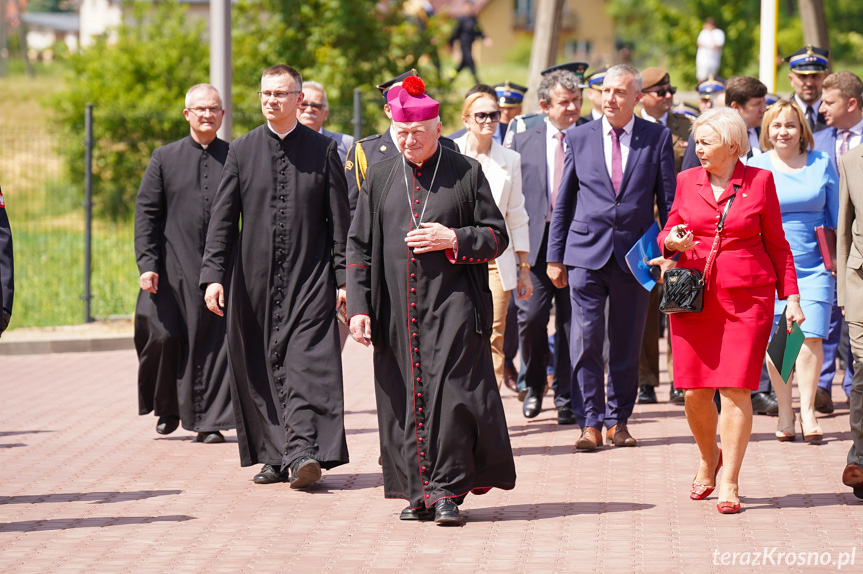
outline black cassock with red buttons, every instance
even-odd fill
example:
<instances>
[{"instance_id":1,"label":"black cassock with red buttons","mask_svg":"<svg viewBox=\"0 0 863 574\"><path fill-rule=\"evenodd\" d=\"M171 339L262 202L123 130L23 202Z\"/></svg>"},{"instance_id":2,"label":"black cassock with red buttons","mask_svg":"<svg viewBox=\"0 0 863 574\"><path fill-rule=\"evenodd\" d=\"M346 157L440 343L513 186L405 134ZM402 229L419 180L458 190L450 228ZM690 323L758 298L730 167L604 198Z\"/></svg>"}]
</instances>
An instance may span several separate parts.
<instances>
[{"instance_id":1,"label":"black cassock with red buttons","mask_svg":"<svg viewBox=\"0 0 863 574\"><path fill-rule=\"evenodd\" d=\"M413 508L430 507L440 498L460 498L470 492L481 494L494 487L511 490L515 484L515 469L504 413L493 370L489 338L492 321L492 299L488 286L488 263L505 250L508 244L504 221L478 163L454 151L441 147L421 168L405 162L401 155L369 167L348 238L348 315L370 315L372 322L375 380L385 497L407 499ZM407 233L422 222L436 222L455 230L458 249L416 254L403 241Z\"/></svg>"}]
</instances>

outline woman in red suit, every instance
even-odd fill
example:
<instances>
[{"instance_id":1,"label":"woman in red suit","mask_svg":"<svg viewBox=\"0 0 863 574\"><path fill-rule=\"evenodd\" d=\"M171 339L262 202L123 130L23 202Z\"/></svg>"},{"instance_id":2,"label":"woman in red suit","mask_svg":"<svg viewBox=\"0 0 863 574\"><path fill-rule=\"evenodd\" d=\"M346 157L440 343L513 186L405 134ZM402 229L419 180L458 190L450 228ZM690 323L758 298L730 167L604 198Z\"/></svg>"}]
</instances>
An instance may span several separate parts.
<instances>
[{"instance_id":1,"label":"woman in red suit","mask_svg":"<svg viewBox=\"0 0 863 574\"><path fill-rule=\"evenodd\" d=\"M739 513L738 476L752 427L751 389L756 391L773 321L774 292L787 301L788 330L792 321L803 322L793 258L783 232L781 213L771 172L746 166L738 159L750 151L746 127L738 113L730 108L717 108L704 113L693 123L696 151L702 166L679 173L675 199L667 223L657 240L666 258L682 251L678 266L695 269L703 273L722 214L731 196L735 194L705 277L704 310L700 313L682 313L670 315L675 386L684 390L686 417L700 451L700 464L689 495L693 500L705 499L716 487L717 474L724 461L725 469L720 486L718 510L722 513ZM721 416L717 412L712 397L718 388L721 400ZM716 444L717 425L722 449Z\"/></svg>"}]
</instances>

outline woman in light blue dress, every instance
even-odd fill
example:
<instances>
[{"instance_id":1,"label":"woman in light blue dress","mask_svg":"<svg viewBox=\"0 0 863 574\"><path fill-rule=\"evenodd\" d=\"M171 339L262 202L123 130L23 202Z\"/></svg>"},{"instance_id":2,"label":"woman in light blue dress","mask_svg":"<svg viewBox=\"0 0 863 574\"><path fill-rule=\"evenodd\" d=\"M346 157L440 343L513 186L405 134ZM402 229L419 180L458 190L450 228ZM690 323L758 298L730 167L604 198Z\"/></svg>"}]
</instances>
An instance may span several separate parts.
<instances>
[{"instance_id":1,"label":"woman in light blue dress","mask_svg":"<svg viewBox=\"0 0 863 574\"><path fill-rule=\"evenodd\" d=\"M827 337L832 306L835 278L825 267L816 240L816 227L822 226L835 229L837 225L839 188L837 172L828 155L813 149L813 137L802 111L791 100L779 100L764 115L760 145L766 152L749 160L748 165L772 171L782 212L783 227L794 258L802 307L806 320L801 326L805 339L795 364L796 379L800 397L800 419L804 440L811 442L821 441L823 434L815 417L814 400L823 360L822 341ZM779 404L779 419L775 436L781 441L794 441L796 436L794 414L791 401L791 384L783 382L772 362L768 358L768 370ZM786 303L777 299L775 306L775 327Z\"/></svg>"}]
</instances>

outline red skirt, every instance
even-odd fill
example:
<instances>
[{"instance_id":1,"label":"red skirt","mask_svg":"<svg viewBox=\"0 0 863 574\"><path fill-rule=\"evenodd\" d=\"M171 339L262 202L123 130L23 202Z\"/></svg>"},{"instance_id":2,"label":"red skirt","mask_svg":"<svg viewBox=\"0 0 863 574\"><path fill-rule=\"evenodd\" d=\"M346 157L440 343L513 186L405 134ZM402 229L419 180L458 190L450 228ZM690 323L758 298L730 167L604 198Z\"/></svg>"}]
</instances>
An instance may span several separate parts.
<instances>
[{"instance_id":1,"label":"red skirt","mask_svg":"<svg viewBox=\"0 0 863 574\"><path fill-rule=\"evenodd\" d=\"M680 313L670 315L671 337L675 388L682 389L714 388L739 388L758 389L761 372L772 327L775 284L742 288L722 288L717 286L713 276L704 292L704 310L700 313Z\"/></svg>"}]
</instances>

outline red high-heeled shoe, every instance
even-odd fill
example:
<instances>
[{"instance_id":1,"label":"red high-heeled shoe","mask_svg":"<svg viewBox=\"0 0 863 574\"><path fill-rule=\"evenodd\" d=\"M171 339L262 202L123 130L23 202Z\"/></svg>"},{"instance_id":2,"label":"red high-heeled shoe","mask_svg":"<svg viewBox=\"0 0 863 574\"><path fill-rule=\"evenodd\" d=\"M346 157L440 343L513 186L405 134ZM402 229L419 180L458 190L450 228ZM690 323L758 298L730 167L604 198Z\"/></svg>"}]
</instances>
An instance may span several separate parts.
<instances>
[{"instance_id":1,"label":"red high-heeled shoe","mask_svg":"<svg viewBox=\"0 0 863 574\"><path fill-rule=\"evenodd\" d=\"M720 448L719 459L714 476L714 485L712 487L696 483L694 477L690 492L690 498L693 500L702 500L708 497L715 490L718 473L722 466L723 461L722 458L722 452Z\"/></svg>"},{"instance_id":2,"label":"red high-heeled shoe","mask_svg":"<svg viewBox=\"0 0 863 574\"><path fill-rule=\"evenodd\" d=\"M717 509L719 513L724 514L735 514L740 512L741 508L740 503L734 503L725 501L717 503Z\"/></svg>"}]
</instances>

